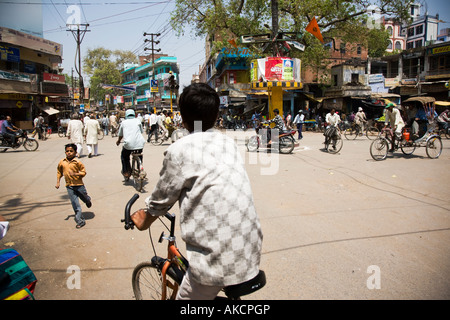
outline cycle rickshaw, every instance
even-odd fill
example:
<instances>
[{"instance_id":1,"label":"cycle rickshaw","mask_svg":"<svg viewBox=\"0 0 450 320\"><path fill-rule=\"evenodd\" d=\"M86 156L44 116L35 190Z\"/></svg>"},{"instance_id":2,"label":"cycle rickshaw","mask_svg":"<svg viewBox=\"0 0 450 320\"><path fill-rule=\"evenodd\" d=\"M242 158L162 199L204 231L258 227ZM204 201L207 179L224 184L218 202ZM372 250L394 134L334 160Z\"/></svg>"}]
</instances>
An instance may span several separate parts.
<instances>
[{"instance_id":1,"label":"cycle rickshaw","mask_svg":"<svg viewBox=\"0 0 450 320\"><path fill-rule=\"evenodd\" d=\"M402 103L402 110L406 115L409 112L415 115L409 117L412 121L408 122L402 131L402 135L401 140L395 139L395 143L391 147L393 134L392 129L382 129L378 138L371 143L370 149L370 153L373 159L378 161L386 159L388 152L392 149L397 151L399 147L404 155L412 155L416 148L425 147L427 156L432 159L436 159L441 155L443 146L440 135L436 134L435 108L434 104L435 100L433 97L414 97L406 100ZM421 123L415 123L414 118L417 113L416 109L426 115L426 119ZM414 126L418 134L417 136L412 135L411 130Z\"/></svg>"}]
</instances>

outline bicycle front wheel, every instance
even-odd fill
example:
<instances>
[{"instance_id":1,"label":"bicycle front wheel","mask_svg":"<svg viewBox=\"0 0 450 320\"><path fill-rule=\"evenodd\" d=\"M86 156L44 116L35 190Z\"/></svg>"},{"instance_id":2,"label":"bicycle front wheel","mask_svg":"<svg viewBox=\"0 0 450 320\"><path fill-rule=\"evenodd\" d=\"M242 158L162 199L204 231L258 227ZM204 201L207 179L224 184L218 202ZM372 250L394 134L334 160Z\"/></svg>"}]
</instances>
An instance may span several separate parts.
<instances>
[{"instance_id":1,"label":"bicycle front wheel","mask_svg":"<svg viewBox=\"0 0 450 320\"><path fill-rule=\"evenodd\" d=\"M343 146L343 142L342 138L340 134L335 134L335 135L329 138L329 142L330 143L326 144L326 148L329 153L333 153L333 154L337 153L341 150Z\"/></svg>"},{"instance_id":2,"label":"bicycle front wheel","mask_svg":"<svg viewBox=\"0 0 450 320\"><path fill-rule=\"evenodd\" d=\"M373 126L371 127L369 127L366 131L366 135L369 140L373 140L377 138L379 134L379 129L377 127Z\"/></svg>"},{"instance_id":3,"label":"bicycle front wheel","mask_svg":"<svg viewBox=\"0 0 450 320\"><path fill-rule=\"evenodd\" d=\"M134 270L132 276L132 285L134 294L136 300L163 300L162 280L162 276L158 266L157 266L151 262L142 262ZM175 300L178 287L178 284L174 280L167 276L166 285L166 300Z\"/></svg>"},{"instance_id":4,"label":"bicycle front wheel","mask_svg":"<svg viewBox=\"0 0 450 320\"><path fill-rule=\"evenodd\" d=\"M370 149L370 153L373 159L377 161L385 160L387 156L389 148L389 144L387 140L384 138L378 138L371 143Z\"/></svg>"}]
</instances>

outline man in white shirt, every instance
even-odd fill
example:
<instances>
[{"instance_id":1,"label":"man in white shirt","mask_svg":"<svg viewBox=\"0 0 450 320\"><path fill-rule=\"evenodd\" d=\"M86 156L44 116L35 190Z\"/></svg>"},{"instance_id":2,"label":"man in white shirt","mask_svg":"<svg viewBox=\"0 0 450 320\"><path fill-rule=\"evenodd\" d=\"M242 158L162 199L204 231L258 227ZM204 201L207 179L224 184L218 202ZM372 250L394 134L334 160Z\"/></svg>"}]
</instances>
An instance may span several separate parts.
<instances>
[{"instance_id":1,"label":"man in white shirt","mask_svg":"<svg viewBox=\"0 0 450 320\"><path fill-rule=\"evenodd\" d=\"M300 140L303 138L302 134L302 130L304 119L304 117L303 110L300 109L295 117L293 123L294 121L294 125L295 123L297 128L298 134L298 140Z\"/></svg>"},{"instance_id":2,"label":"man in white shirt","mask_svg":"<svg viewBox=\"0 0 450 320\"><path fill-rule=\"evenodd\" d=\"M125 119L121 122L118 134L118 139L116 143L118 147L123 138L124 142L121 154L122 170L122 174L127 180L131 175L131 171L130 156L133 151L138 150L141 154L145 144L145 139L142 134L143 132L142 123L135 117L135 113L133 109L128 109L125 113ZM141 156L141 163L143 160Z\"/></svg>"},{"instance_id":3,"label":"man in white shirt","mask_svg":"<svg viewBox=\"0 0 450 320\"><path fill-rule=\"evenodd\" d=\"M393 150L395 143L395 139L396 137L399 141L401 138L402 130L405 125L399 110L395 108L393 103L389 103L385 108L386 113L385 114L385 124L384 128L386 128L389 123L391 127L391 128L394 132L392 143L392 147L390 151L391 152L393 152Z\"/></svg>"},{"instance_id":4,"label":"man in white shirt","mask_svg":"<svg viewBox=\"0 0 450 320\"><path fill-rule=\"evenodd\" d=\"M77 155L80 157L82 154L83 140L83 130L84 126L82 122L79 118L78 114L73 114L72 119L69 121L67 129L67 136L77 147Z\"/></svg>"},{"instance_id":5,"label":"man in white shirt","mask_svg":"<svg viewBox=\"0 0 450 320\"><path fill-rule=\"evenodd\" d=\"M153 134L155 134L155 139L158 140L158 118L156 114L150 111L150 113L148 121L149 130L147 142L150 142L150 139Z\"/></svg>"},{"instance_id":6,"label":"man in white shirt","mask_svg":"<svg viewBox=\"0 0 450 320\"><path fill-rule=\"evenodd\" d=\"M326 116L325 121L328 125L324 134L325 136L325 145L327 145L329 139L332 139L332 144L333 149L335 149L336 139L333 139L336 135L338 130L339 130L338 125L341 121L340 117L336 112L336 111L333 107L330 112Z\"/></svg>"}]
</instances>

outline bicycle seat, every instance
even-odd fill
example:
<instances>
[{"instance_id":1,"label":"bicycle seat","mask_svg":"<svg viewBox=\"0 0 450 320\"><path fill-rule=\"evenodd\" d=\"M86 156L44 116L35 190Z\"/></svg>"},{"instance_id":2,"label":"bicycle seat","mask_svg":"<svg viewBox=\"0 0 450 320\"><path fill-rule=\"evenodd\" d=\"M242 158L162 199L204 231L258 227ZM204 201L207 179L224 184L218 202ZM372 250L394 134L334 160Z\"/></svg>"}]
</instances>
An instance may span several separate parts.
<instances>
[{"instance_id":1,"label":"bicycle seat","mask_svg":"<svg viewBox=\"0 0 450 320\"><path fill-rule=\"evenodd\" d=\"M260 270L258 274L253 278L245 282L235 285L228 286L224 288L224 293L225 291L226 296L232 299L236 299L242 296L250 294L262 288L266 283L266 279L264 271Z\"/></svg>"}]
</instances>

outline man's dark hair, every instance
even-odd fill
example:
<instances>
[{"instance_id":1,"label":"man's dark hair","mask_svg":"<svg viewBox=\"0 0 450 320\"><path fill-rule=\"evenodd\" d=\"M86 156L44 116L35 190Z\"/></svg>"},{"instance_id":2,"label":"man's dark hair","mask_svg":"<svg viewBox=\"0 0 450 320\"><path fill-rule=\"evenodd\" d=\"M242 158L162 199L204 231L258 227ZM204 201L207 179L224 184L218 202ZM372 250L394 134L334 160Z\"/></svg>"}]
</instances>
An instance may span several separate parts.
<instances>
[{"instance_id":1,"label":"man's dark hair","mask_svg":"<svg viewBox=\"0 0 450 320\"><path fill-rule=\"evenodd\" d=\"M65 145L65 149L63 150L65 150L69 147L73 148L75 152L77 152L77 148L76 144L70 143Z\"/></svg>"},{"instance_id":2,"label":"man's dark hair","mask_svg":"<svg viewBox=\"0 0 450 320\"><path fill-rule=\"evenodd\" d=\"M205 83L194 83L185 88L180 96L179 103L180 113L187 128L190 132L194 130L194 123L197 121L201 121L202 125L202 131L205 131L213 127L217 119L219 112L220 100L218 95L215 90Z\"/></svg>"}]
</instances>

